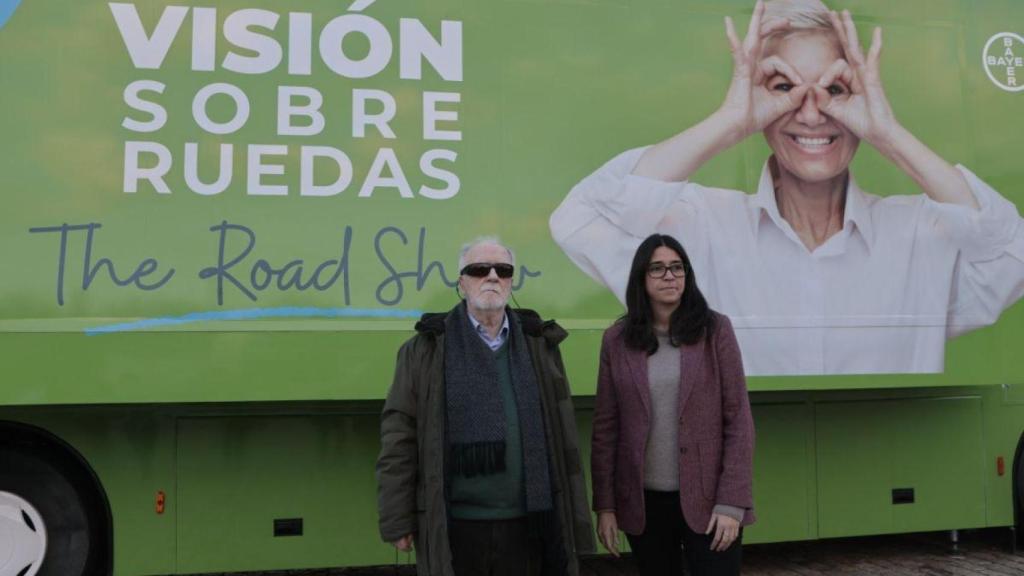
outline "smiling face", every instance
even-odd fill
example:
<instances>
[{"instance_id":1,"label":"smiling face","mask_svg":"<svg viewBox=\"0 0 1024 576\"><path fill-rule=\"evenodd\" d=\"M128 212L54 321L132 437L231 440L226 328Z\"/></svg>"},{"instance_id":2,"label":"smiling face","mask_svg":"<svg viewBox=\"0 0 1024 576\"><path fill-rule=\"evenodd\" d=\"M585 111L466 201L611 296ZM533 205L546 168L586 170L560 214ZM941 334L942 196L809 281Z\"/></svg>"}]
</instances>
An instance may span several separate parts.
<instances>
[{"instance_id":1,"label":"smiling face","mask_svg":"<svg viewBox=\"0 0 1024 576\"><path fill-rule=\"evenodd\" d=\"M653 267L662 269L662 274L652 277L649 272L646 276L645 287L652 305L679 306L685 287L685 274L677 277L668 269L674 265L682 265L682 260L679 254L670 248L664 246L660 246L654 250L648 265L648 271Z\"/></svg>"},{"instance_id":2,"label":"smiling face","mask_svg":"<svg viewBox=\"0 0 1024 576\"><path fill-rule=\"evenodd\" d=\"M810 183L822 182L844 175L858 147L859 139L844 126L820 111L811 91L800 107L784 115L764 129L764 135L775 156L780 170L795 179ZM792 34L775 40L769 55L776 55L795 69L805 82L815 84L834 62L842 57L838 41L832 34L820 30ZM767 80L768 90L789 91L793 86L793 81L778 75ZM847 98L850 89L838 80L827 88L833 98Z\"/></svg>"},{"instance_id":3,"label":"smiling face","mask_svg":"<svg viewBox=\"0 0 1024 576\"><path fill-rule=\"evenodd\" d=\"M464 274L459 276L459 285L467 300L468 305L471 311L499 310L504 308L511 294L512 278L499 278L496 272L492 267L487 276L479 278L470 276ZM464 260L465 264L487 263L494 264L499 263L512 264L512 260L508 250L498 244L480 244L470 249L465 255Z\"/></svg>"}]
</instances>

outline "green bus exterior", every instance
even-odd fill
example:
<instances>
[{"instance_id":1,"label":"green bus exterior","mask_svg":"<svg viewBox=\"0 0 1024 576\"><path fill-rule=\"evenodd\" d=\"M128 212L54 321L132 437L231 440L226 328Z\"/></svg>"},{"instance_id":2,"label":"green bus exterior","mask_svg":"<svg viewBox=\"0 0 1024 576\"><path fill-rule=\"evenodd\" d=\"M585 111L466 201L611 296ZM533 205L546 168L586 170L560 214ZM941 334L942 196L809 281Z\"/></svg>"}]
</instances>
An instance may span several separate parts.
<instances>
[{"instance_id":1,"label":"green bus exterior","mask_svg":"<svg viewBox=\"0 0 1024 576\"><path fill-rule=\"evenodd\" d=\"M30 489L79 511L73 549L82 572L131 576L401 564L412 560L378 538L374 465L379 443L379 415L398 351L420 313L454 306L455 258L463 241L495 233L517 250L516 300L569 329L563 352L576 401L580 443L587 461L601 332L623 311L613 295L579 271L550 238L547 218L576 182L620 150L666 138L715 110L728 86L731 61L721 20L728 14L744 26L753 6L746 0L536 0L326 1L129 2L1 0L0 10L0 190L6 201L0 217L0 495ZM755 500L759 521L744 532L744 543L992 527L1019 528L1024 520L1024 306L1006 309L997 323L947 342L944 373L749 377L756 429ZM848 0L828 5L851 9L865 39L872 25L886 29L882 76L898 119L950 162L962 162L1017 206L1024 206L1024 94L1012 90L1013 62L991 65L987 56L1024 53L1024 5L1016 0ZM753 190L769 149L757 136L710 160L695 179L727 188ZM862 187L879 193L913 189L912 181L864 143L852 166ZM323 126L295 111L295 125L281 129L281 103L291 89L296 110L320 97ZM241 49L247 31L278 46ZM160 181L130 175L160 172L164 153L170 164ZM54 524L50 540L70 537Z\"/></svg>"}]
</instances>

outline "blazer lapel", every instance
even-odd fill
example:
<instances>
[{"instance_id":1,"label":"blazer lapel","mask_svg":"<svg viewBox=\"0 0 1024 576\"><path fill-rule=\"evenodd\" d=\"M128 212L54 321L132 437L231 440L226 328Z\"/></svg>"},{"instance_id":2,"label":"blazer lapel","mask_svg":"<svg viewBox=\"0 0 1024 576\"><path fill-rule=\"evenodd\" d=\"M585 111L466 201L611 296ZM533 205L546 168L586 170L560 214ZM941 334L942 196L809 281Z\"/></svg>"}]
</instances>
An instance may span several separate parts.
<instances>
[{"instance_id":1,"label":"blazer lapel","mask_svg":"<svg viewBox=\"0 0 1024 576\"><path fill-rule=\"evenodd\" d=\"M704 354L705 340L703 339L692 345L683 344L680 348L680 371L679 412L682 416L687 402L697 383L707 378L707 367L704 362Z\"/></svg>"},{"instance_id":2,"label":"blazer lapel","mask_svg":"<svg viewBox=\"0 0 1024 576\"><path fill-rule=\"evenodd\" d=\"M645 351L641 350L634 350L624 346L626 360L634 384L640 397L647 416L651 414L649 387L647 369L647 355Z\"/></svg>"}]
</instances>

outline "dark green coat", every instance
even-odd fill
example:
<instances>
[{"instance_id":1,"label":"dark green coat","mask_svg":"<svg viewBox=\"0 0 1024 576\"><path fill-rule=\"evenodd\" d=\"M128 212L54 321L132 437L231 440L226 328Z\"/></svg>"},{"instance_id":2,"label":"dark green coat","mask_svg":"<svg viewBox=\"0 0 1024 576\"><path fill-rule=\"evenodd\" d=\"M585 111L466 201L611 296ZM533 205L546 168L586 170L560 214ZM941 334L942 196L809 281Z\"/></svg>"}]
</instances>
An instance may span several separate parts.
<instances>
[{"instance_id":1,"label":"dark green coat","mask_svg":"<svg viewBox=\"0 0 1024 576\"><path fill-rule=\"evenodd\" d=\"M453 576L448 538L444 477L445 431L444 370L444 322L447 314L427 314L416 325L417 333L399 349L394 379L382 413L380 454L377 463L379 529L383 541L393 542L411 533L415 534L417 573L423 576ZM555 506L561 520L563 542L569 562L569 576L576 576L579 571L577 555L596 551L577 441L577 432L571 396L558 345L568 334L553 321L543 322L534 311L508 309L518 315L541 389L541 400L553 476Z\"/></svg>"}]
</instances>

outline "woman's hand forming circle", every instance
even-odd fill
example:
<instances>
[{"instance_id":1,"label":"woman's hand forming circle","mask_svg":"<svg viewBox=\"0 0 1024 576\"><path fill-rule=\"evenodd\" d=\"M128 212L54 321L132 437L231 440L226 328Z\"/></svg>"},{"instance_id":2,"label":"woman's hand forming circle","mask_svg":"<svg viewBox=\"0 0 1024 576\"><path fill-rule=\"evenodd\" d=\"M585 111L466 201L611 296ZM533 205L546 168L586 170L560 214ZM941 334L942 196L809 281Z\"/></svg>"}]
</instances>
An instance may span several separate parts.
<instances>
[{"instance_id":1,"label":"woman's hand forming circle","mask_svg":"<svg viewBox=\"0 0 1024 576\"><path fill-rule=\"evenodd\" d=\"M762 130L780 116L800 106L811 86L806 84L791 66L777 57L762 58L766 37L789 26L789 21L775 19L762 22L765 8L762 0L757 0L746 36L742 42L738 39L731 17L725 18L726 34L730 43L734 64L732 80L724 101L719 111L730 119L737 132L737 141ZM790 91L774 91L767 88L766 81L777 75L785 76L794 86Z\"/></svg>"},{"instance_id":2,"label":"woman's hand forming circle","mask_svg":"<svg viewBox=\"0 0 1024 576\"><path fill-rule=\"evenodd\" d=\"M619 557L618 534L617 520L615 512L607 511L598 512L598 525L597 529L598 537L603 546L615 557Z\"/></svg>"},{"instance_id":3,"label":"woman's hand forming circle","mask_svg":"<svg viewBox=\"0 0 1024 576\"><path fill-rule=\"evenodd\" d=\"M879 71L879 59L882 46L881 28L875 27L868 55L864 55L859 42L855 25L849 12L844 10L841 16L834 12L830 12L830 18L842 45L845 58L835 61L813 88L818 107L826 114L841 123L857 136L881 150L887 147L892 133L897 123L883 89Z\"/></svg>"}]
</instances>

